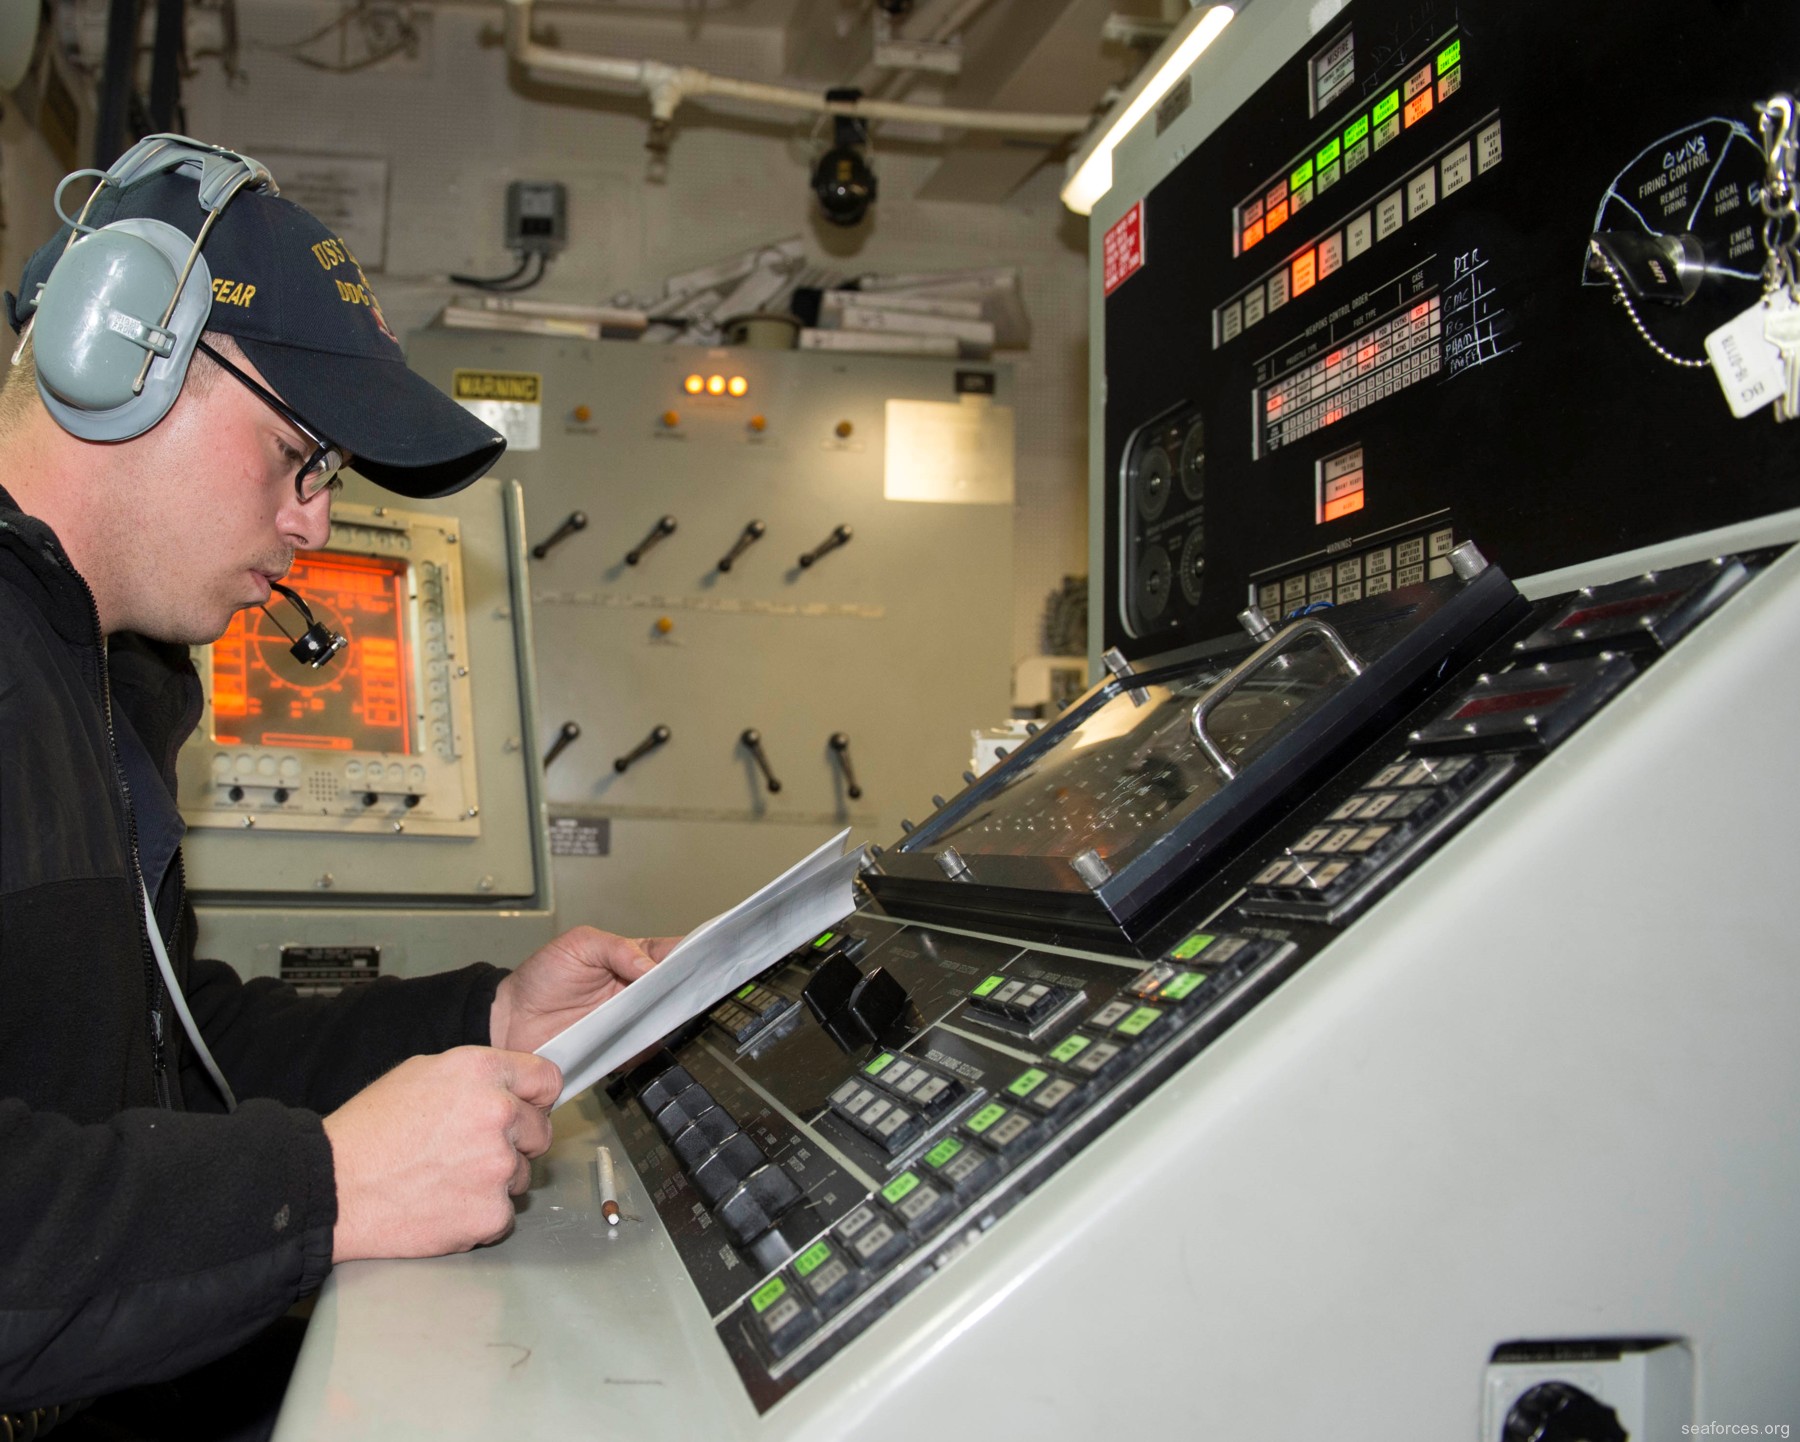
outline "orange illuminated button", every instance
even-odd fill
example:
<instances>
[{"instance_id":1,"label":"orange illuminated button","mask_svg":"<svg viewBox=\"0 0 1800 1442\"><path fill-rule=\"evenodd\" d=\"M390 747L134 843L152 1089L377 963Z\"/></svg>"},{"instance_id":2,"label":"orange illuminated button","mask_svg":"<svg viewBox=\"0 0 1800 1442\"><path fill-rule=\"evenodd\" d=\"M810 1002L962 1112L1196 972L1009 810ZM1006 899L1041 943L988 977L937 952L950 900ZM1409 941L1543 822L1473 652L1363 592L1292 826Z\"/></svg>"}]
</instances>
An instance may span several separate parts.
<instances>
[{"instance_id":1,"label":"orange illuminated button","mask_svg":"<svg viewBox=\"0 0 1800 1442\"><path fill-rule=\"evenodd\" d=\"M586 404L580 404L575 407L573 413L574 420L579 424L586 424L591 418L591 410Z\"/></svg>"},{"instance_id":2,"label":"orange illuminated button","mask_svg":"<svg viewBox=\"0 0 1800 1442\"><path fill-rule=\"evenodd\" d=\"M854 428L853 423L847 419L838 421L834 431L838 437L847 439L853 434Z\"/></svg>"},{"instance_id":3,"label":"orange illuminated button","mask_svg":"<svg viewBox=\"0 0 1800 1442\"><path fill-rule=\"evenodd\" d=\"M684 390L690 395L699 395L705 388L705 379L698 374L691 374L684 379Z\"/></svg>"},{"instance_id":4,"label":"orange illuminated button","mask_svg":"<svg viewBox=\"0 0 1800 1442\"><path fill-rule=\"evenodd\" d=\"M734 376L729 379L727 388L731 396L740 398L746 395L749 388L748 380L742 376Z\"/></svg>"},{"instance_id":5,"label":"orange illuminated button","mask_svg":"<svg viewBox=\"0 0 1800 1442\"><path fill-rule=\"evenodd\" d=\"M666 635L673 631L676 622L669 615L659 616L655 623L655 629L659 634Z\"/></svg>"},{"instance_id":6,"label":"orange illuminated button","mask_svg":"<svg viewBox=\"0 0 1800 1442\"><path fill-rule=\"evenodd\" d=\"M759 414L751 417L748 424L751 430L759 433L765 430L767 425L766 418Z\"/></svg>"},{"instance_id":7,"label":"orange illuminated button","mask_svg":"<svg viewBox=\"0 0 1800 1442\"><path fill-rule=\"evenodd\" d=\"M1292 277L1291 294L1296 297L1311 289L1316 281L1316 251L1309 249L1295 259L1292 265Z\"/></svg>"},{"instance_id":8,"label":"orange illuminated button","mask_svg":"<svg viewBox=\"0 0 1800 1442\"><path fill-rule=\"evenodd\" d=\"M727 383L724 376L716 374L709 377L706 382L706 389L709 394L716 397L725 394Z\"/></svg>"},{"instance_id":9,"label":"orange illuminated button","mask_svg":"<svg viewBox=\"0 0 1800 1442\"><path fill-rule=\"evenodd\" d=\"M1407 127L1411 127L1431 111L1434 101L1433 91L1428 87L1422 91L1411 101L1407 103L1404 109L1404 122Z\"/></svg>"},{"instance_id":10,"label":"orange illuminated button","mask_svg":"<svg viewBox=\"0 0 1800 1442\"><path fill-rule=\"evenodd\" d=\"M667 427L672 429L678 426L680 422L680 414L676 411L671 409L664 412L661 417L662 423Z\"/></svg>"}]
</instances>

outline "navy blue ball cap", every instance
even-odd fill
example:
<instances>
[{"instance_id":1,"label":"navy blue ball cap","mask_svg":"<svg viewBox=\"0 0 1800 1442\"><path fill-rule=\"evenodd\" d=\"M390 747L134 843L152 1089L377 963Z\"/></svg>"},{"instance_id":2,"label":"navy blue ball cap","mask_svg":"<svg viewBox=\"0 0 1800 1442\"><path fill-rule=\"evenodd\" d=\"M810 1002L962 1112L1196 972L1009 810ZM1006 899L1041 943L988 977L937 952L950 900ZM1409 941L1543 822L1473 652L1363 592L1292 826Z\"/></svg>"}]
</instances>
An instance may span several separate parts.
<instances>
[{"instance_id":1,"label":"navy blue ball cap","mask_svg":"<svg viewBox=\"0 0 1800 1442\"><path fill-rule=\"evenodd\" d=\"M278 196L245 187L221 211L202 249L214 294L205 329L229 335L287 404L324 438L352 454L352 467L383 488L417 499L455 493L489 471L506 447L504 438L409 367L365 274L346 244L306 210ZM206 217L193 178L164 172L101 193L88 213L87 224L97 227L128 216L161 220L194 237ZM13 317L16 328L31 315L37 293L69 241L66 227L28 260Z\"/></svg>"}]
</instances>

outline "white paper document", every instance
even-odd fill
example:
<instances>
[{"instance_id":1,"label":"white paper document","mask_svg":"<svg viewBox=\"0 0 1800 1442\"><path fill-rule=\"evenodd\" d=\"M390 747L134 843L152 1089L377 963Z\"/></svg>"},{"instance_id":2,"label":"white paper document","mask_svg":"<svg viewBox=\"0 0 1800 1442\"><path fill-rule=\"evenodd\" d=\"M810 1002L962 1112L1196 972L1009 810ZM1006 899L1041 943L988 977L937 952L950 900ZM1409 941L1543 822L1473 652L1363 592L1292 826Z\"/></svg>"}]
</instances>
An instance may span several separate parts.
<instances>
[{"instance_id":1,"label":"white paper document","mask_svg":"<svg viewBox=\"0 0 1800 1442\"><path fill-rule=\"evenodd\" d=\"M537 1049L561 1068L564 1082L558 1107L823 931L854 909L853 882L865 859L861 848L841 855L846 829L740 904L697 927L651 971Z\"/></svg>"}]
</instances>

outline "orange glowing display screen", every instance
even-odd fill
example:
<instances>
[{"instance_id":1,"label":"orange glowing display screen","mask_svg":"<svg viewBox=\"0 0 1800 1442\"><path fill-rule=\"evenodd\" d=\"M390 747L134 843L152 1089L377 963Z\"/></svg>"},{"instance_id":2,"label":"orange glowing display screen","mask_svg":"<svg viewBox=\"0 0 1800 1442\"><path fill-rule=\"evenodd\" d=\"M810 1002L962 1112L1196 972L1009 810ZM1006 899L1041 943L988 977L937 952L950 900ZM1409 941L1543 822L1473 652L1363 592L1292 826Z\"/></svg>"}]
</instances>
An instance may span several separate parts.
<instances>
[{"instance_id":1,"label":"orange glowing display screen","mask_svg":"<svg viewBox=\"0 0 1800 1442\"><path fill-rule=\"evenodd\" d=\"M259 608L239 613L212 649L212 729L215 742L332 751L364 750L408 754L414 752L412 656L408 628L409 565L406 561L320 551L298 557L285 581L303 596L319 621L349 641L335 660L317 671L292 658L289 637ZM278 594L269 605L282 625L297 633L302 621Z\"/></svg>"}]
</instances>

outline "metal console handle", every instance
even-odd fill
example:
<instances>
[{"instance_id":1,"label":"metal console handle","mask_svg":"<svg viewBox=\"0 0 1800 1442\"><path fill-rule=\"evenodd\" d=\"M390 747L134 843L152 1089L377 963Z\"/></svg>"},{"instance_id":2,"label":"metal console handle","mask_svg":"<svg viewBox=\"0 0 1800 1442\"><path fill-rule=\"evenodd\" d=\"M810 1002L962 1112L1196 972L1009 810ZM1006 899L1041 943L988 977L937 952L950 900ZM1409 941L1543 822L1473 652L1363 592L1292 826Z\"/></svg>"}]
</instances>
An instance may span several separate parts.
<instances>
[{"instance_id":1,"label":"metal console handle","mask_svg":"<svg viewBox=\"0 0 1800 1442\"><path fill-rule=\"evenodd\" d=\"M1333 627L1316 617L1304 617L1292 623L1255 651L1194 703L1191 716L1191 727L1197 742L1213 764L1228 779L1235 778L1236 770L1207 731L1206 722L1210 713L1254 673L1291 647L1298 639L1310 634L1321 637L1351 676L1363 674L1364 666Z\"/></svg>"}]
</instances>

